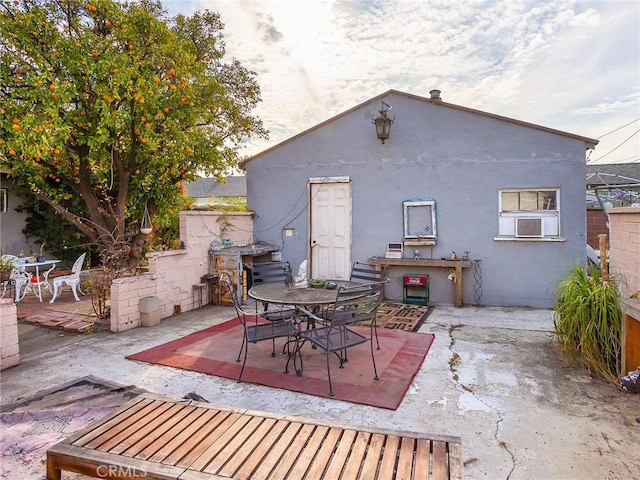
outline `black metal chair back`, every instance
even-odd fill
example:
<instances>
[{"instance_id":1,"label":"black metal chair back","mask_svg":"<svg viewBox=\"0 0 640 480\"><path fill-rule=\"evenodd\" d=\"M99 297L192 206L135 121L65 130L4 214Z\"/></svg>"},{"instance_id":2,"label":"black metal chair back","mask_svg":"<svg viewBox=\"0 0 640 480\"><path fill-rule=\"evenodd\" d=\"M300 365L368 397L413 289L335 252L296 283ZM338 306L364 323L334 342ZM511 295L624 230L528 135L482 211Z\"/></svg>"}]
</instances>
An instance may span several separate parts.
<instances>
[{"instance_id":1,"label":"black metal chair back","mask_svg":"<svg viewBox=\"0 0 640 480\"><path fill-rule=\"evenodd\" d=\"M356 283L363 283L380 282L385 280L386 268L375 265L359 262L353 262L349 280Z\"/></svg>"},{"instance_id":2,"label":"black metal chair back","mask_svg":"<svg viewBox=\"0 0 640 480\"><path fill-rule=\"evenodd\" d=\"M322 315L316 315L311 312L305 311L318 326L307 330L302 330L299 334L300 338L310 341L315 347L326 351L326 362L329 387L329 395L333 396L330 362L330 353L334 353L339 360L341 369L348 360L345 352L350 348L365 343L369 341L375 380L379 379L374 355L373 338L375 331L377 338L376 323L376 314L380 303L383 281L355 286L343 286L338 289L335 303L324 311ZM362 322L368 323L370 331L369 336L363 335L348 326Z\"/></svg>"},{"instance_id":3,"label":"black metal chair back","mask_svg":"<svg viewBox=\"0 0 640 480\"><path fill-rule=\"evenodd\" d=\"M253 284L276 282L284 282L291 267L289 261L284 261L280 262L256 263L255 262L251 268Z\"/></svg>"},{"instance_id":4,"label":"black metal chair back","mask_svg":"<svg viewBox=\"0 0 640 480\"><path fill-rule=\"evenodd\" d=\"M269 340L273 342L272 356L275 356L275 338L288 338L295 335L295 330L296 326L290 321L270 321L264 317L256 314L247 312L243 307L241 303L231 277L227 272L223 272L220 277L220 281L227 290L232 300L239 321L243 327L243 337L241 347L236 361L240 362L242 358L242 367L238 379L240 383L246 364L249 343L256 343Z\"/></svg>"}]
</instances>

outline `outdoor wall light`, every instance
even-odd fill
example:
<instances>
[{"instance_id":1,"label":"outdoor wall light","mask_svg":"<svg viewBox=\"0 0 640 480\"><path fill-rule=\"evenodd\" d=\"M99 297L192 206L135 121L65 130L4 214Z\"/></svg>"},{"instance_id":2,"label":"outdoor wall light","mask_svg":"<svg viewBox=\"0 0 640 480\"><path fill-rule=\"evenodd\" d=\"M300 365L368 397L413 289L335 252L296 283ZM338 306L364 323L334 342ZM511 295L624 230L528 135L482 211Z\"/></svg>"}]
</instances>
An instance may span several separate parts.
<instances>
[{"instance_id":1,"label":"outdoor wall light","mask_svg":"<svg viewBox=\"0 0 640 480\"><path fill-rule=\"evenodd\" d=\"M381 108L379 111L379 115L375 118L372 117L372 123L375 124L377 138L381 140L382 144L389 138L390 130L391 126L395 119L395 117L391 118L388 117L388 109L392 108L391 106L382 101L381 102Z\"/></svg>"}]
</instances>

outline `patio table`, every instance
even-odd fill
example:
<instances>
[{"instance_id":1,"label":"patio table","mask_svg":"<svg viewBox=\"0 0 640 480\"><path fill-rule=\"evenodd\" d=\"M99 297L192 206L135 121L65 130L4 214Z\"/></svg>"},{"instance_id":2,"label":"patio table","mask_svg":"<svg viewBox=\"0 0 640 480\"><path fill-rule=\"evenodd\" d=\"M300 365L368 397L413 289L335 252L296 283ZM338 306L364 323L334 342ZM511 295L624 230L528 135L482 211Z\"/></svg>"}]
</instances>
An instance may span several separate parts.
<instances>
[{"instance_id":1,"label":"patio table","mask_svg":"<svg viewBox=\"0 0 640 480\"><path fill-rule=\"evenodd\" d=\"M336 289L306 287L302 288L288 287L281 282L262 283L254 286L249 290L248 295L257 301L285 307L296 307L296 317L292 320L299 324L303 321L297 315L307 316L307 319L311 318L308 313L317 314L320 309L334 304L337 298L338 288L347 286L354 287L364 284L342 280L330 281L336 284ZM288 371L289 364L293 361L294 368L298 376L302 376L302 365L301 348L305 341L300 342L300 337L296 333L294 342L295 347L290 354L284 371ZM358 298L364 294L359 290L353 293L353 298ZM299 332L299 327L294 330ZM343 299L349 298L343 295Z\"/></svg>"},{"instance_id":2,"label":"patio table","mask_svg":"<svg viewBox=\"0 0 640 480\"><path fill-rule=\"evenodd\" d=\"M51 287L48 281L48 277L50 273L61 260L57 259L53 259L40 262L17 264L16 267L24 271L28 268L35 268L35 274L30 278L25 287L24 293L19 297L19 291L16 291L16 301L21 300L29 291L33 291L34 295L42 302L42 288L43 286L52 293ZM40 274L40 267L48 267L45 268L41 279Z\"/></svg>"},{"instance_id":3,"label":"patio table","mask_svg":"<svg viewBox=\"0 0 640 480\"><path fill-rule=\"evenodd\" d=\"M337 289L318 288L307 287L301 288L289 288L280 282L273 282L269 283L262 283L254 286L249 290L248 295L255 300L272 304L284 306L317 306L331 304L335 302L337 293ZM345 281L335 281L337 288L350 283Z\"/></svg>"}]
</instances>

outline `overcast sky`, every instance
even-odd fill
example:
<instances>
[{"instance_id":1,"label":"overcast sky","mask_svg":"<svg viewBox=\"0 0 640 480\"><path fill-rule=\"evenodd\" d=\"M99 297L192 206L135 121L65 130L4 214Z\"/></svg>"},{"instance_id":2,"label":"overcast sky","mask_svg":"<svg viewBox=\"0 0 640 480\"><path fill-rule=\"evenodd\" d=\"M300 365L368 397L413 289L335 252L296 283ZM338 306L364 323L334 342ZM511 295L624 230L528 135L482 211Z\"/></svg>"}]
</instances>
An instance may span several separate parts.
<instances>
[{"instance_id":1,"label":"overcast sky","mask_svg":"<svg viewBox=\"0 0 640 480\"><path fill-rule=\"evenodd\" d=\"M162 0L170 15L206 10L219 11L223 22L227 53L257 74L263 101L255 112L270 132L270 141L249 146L244 153L252 155L390 89L427 97L431 89L441 89L443 101L601 140L589 157L589 163L640 162L640 1L510 0L326 0Z\"/></svg>"}]
</instances>

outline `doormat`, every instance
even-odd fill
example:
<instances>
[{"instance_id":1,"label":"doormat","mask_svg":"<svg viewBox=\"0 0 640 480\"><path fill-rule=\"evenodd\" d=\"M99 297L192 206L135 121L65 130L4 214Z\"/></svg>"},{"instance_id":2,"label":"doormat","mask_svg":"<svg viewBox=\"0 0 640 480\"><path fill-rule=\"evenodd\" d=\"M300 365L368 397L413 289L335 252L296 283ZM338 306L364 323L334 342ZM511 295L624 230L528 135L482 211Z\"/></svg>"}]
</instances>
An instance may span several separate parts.
<instances>
[{"instance_id":1,"label":"doormat","mask_svg":"<svg viewBox=\"0 0 640 480\"><path fill-rule=\"evenodd\" d=\"M417 332L433 309L433 306L411 305L400 303L385 302L380 304L377 313L377 321L379 326L386 328L406 331L411 332Z\"/></svg>"},{"instance_id":2,"label":"doormat","mask_svg":"<svg viewBox=\"0 0 640 480\"><path fill-rule=\"evenodd\" d=\"M349 360L341 370L335 355L330 355L332 383L335 396L330 397L329 392L325 352L306 344L302 349L304 371L299 377L290 365L290 373L284 372L288 356L283 354L272 357L272 341L265 341L249 345L246 367L241 381L282 389L382 408L395 409L399 406L429 350L434 338L434 334L411 333L400 330L378 329L378 333L381 350L374 350L379 380L374 379L370 346L368 342L348 350ZM125 358L237 380L242 364L236 361L243 336L242 326L236 318ZM370 328L366 327L353 327L368 337ZM282 351L284 339L276 340L276 350Z\"/></svg>"},{"instance_id":3,"label":"doormat","mask_svg":"<svg viewBox=\"0 0 640 480\"><path fill-rule=\"evenodd\" d=\"M145 391L134 386L126 386L91 376L87 376L40 392L33 396L1 407L0 420L0 478L42 478L43 465L46 459L46 449L85 427L90 423L106 415Z\"/></svg>"}]
</instances>

